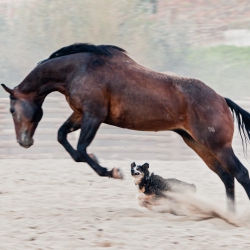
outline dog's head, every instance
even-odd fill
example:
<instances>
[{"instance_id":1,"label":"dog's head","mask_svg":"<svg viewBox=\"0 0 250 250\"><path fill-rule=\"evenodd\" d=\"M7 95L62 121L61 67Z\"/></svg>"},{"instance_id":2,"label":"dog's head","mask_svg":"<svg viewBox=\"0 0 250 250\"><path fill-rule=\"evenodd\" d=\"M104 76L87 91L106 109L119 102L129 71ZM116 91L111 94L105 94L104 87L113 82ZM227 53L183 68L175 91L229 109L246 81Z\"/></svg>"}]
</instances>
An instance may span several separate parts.
<instances>
[{"instance_id":1,"label":"dog's head","mask_svg":"<svg viewBox=\"0 0 250 250\"><path fill-rule=\"evenodd\" d=\"M140 166L141 165L137 165L137 167L134 161L132 164L131 162L131 174L135 179L135 183L136 185L141 184L139 183L143 180L142 179L149 176L149 170L148 172L149 165L150 164L146 163Z\"/></svg>"}]
</instances>

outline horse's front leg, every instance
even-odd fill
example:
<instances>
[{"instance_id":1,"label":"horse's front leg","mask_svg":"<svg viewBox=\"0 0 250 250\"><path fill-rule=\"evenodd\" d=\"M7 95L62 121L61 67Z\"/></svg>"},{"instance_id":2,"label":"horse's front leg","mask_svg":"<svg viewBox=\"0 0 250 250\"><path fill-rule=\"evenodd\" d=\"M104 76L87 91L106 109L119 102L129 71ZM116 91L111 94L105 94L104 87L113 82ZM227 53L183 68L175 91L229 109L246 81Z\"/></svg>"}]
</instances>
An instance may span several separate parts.
<instances>
[{"instance_id":1,"label":"horse's front leg","mask_svg":"<svg viewBox=\"0 0 250 250\"><path fill-rule=\"evenodd\" d=\"M76 162L86 162L85 158L76 150L74 149L68 141L67 138L67 134L68 134L81 128L81 124L82 116L78 114L74 113L67 119L67 120L60 128L58 131L58 141L65 149L71 156ZM98 162L97 158L92 154L90 154L90 158L91 157L97 162Z\"/></svg>"},{"instance_id":2,"label":"horse's front leg","mask_svg":"<svg viewBox=\"0 0 250 250\"><path fill-rule=\"evenodd\" d=\"M90 155L88 155L86 151L88 146L89 146L93 139L98 129L102 122L102 120L98 117L86 111L83 115L81 123L81 131L77 147L77 151L84 157L84 159L99 176L107 177L111 177L116 179L120 179L124 178L120 170L116 168L114 168L110 171L105 168L100 166Z\"/></svg>"}]
</instances>

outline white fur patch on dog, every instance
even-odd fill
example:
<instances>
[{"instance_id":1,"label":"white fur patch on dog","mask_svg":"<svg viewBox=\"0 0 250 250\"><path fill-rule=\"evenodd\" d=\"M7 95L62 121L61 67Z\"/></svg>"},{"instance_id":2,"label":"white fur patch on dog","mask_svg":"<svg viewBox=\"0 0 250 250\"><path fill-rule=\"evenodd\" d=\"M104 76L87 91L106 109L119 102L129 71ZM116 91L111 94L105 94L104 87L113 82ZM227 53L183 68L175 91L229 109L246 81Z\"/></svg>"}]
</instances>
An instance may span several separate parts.
<instances>
[{"instance_id":1,"label":"white fur patch on dog","mask_svg":"<svg viewBox=\"0 0 250 250\"><path fill-rule=\"evenodd\" d=\"M139 175L134 175L133 178L134 176L134 181L135 185L139 185L140 184L142 179L143 179L144 175L144 173L140 173Z\"/></svg>"},{"instance_id":2,"label":"white fur patch on dog","mask_svg":"<svg viewBox=\"0 0 250 250\"><path fill-rule=\"evenodd\" d=\"M143 179L144 175L144 173L138 170L137 166L134 166L132 169L134 173L133 178L134 176L134 181L135 185L139 185L140 184L142 179Z\"/></svg>"}]
</instances>

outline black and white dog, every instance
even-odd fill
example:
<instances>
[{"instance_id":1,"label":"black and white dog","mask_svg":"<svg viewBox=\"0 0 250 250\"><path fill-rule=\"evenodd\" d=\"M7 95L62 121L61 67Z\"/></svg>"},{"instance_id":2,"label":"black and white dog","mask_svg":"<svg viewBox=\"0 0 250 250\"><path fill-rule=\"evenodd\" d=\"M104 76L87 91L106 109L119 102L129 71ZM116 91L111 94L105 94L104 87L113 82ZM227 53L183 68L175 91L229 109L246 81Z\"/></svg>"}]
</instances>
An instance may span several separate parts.
<instances>
[{"instance_id":1,"label":"black and white dog","mask_svg":"<svg viewBox=\"0 0 250 250\"><path fill-rule=\"evenodd\" d=\"M188 192L194 193L196 192L196 188L194 184L190 184L173 178L169 179L165 179L158 175L153 174L155 173L150 174L149 170L149 165L150 164L146 163L142 165L136 165L134 161L131 165L131 174L134 178L135 185L138 185L140 193L145 194L138 197L139 204L148 208L151 209L151 205L157 205L157 201L161 198L168 198L168 192L176 193L180 194Z\"/></svg>"},{"instance_id":2,"label":"black and white dog","mask_svg":"<svg viewBox=\"0 0 250 250\"><path fill-rule=\"evenodd\" d=\"M225 213L210 206L209 203L205 203L195 197L194 194L196 192L196 188L194 184L190 184L176 179L165 179L158 175L150 174L149 170L149 165L150 164L146 163L141 166L133 163L131 165L131 174L134 178L135 184L138 185L140 194L138 195L138 199L139 205L143 206L150 210L153 210L166 213L170 213L176 215L190 215L199 219L207 219L216 217L222 219L235 226L239 226L238 221L233 218Z\"/></svg>"}]
</instances>

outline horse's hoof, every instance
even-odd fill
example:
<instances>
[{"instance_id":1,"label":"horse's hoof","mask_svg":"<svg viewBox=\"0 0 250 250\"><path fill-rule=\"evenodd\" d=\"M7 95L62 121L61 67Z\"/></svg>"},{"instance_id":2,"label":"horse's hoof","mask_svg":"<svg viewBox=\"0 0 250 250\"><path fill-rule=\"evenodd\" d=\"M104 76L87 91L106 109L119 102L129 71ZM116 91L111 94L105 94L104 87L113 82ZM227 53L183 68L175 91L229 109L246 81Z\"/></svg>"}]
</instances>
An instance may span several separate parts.
<instances>
[{"instance_id":1,"label":"horse's hoof","mask_svg":"<svg viewBox=\"0 0 250 250\"><path fill-rule=\"evenodd\" d=\"M96 154L90 153L92 154L88 154L90 158L96 162L98 165L99 163L98 158L94 155Z\"/></svg>"},{"instance_id":2,"label":"horse's hoof","mask_svg":"<svg viewBox=\"0 0 250 250\"><path fill-rule=\"evenodd\" d=\"M112 171L112 176L111 177L115 179L124 179L124 175L121 169L117 168L113 168Z\"/></svg>"}]
</instances>

